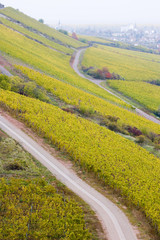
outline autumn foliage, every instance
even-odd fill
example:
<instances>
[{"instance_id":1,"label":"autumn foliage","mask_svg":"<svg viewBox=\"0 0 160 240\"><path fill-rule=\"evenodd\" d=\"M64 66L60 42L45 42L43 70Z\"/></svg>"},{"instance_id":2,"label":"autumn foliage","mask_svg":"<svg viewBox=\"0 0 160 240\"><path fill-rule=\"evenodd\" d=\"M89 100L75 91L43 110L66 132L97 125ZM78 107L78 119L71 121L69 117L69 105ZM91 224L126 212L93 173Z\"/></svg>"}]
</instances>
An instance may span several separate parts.
<instances>
[{"instance_id":1,"label":"autumn foliage","mask_svg":"<svg viewBox=\"0 0 160 240\"><path fill-rule=\"evenodd\" d=\"M107 67L103 67L102 69L96 69L93 67L86 68L85 66L82 66L82 70L88 74L89 75L96 79L104 79L102 80L109 79L119 79L124 80L120 75L113 72L114 73L110 73L110 72Z\"/></svg>"},{"instance_id":2,"label":"autumn foliage","mask_svg":"<svg viewBox=\"0 0 160 240\"><path fill-rule=\"evenodd\" d=\"M78 38L75 32L72 33L72 38L76 40L78 40Z\"/></svg>"}]
</instances>

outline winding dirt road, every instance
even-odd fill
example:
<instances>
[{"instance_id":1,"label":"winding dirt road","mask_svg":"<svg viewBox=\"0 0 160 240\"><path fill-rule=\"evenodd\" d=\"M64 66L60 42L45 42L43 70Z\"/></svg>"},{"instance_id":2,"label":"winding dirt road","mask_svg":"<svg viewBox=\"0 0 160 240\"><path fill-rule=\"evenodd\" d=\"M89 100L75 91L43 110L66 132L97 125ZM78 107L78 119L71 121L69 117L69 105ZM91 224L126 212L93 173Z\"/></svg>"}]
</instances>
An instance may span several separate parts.
<instances>
[{"instance_id":1,"label":"winding dirt road","mask_svg":"<svg viewBox=\"0 0 160 240\"><path fill-rule=\"evenodd\" d=\"M33 156L51 171L56 178L66 185L70 189L79 196L87 203L91 206L91 207L96 213L103 226L107 239L112 240L137 240L136 234L124 213L115 205L101 194L87 184L83 181L72 171L61 163L51 155L45 150L37 143L27 135L15 126L4 117L0 113L0 129L1 129L18 142ZM75 59L73 63L73 68L81 77L86 78L82 73L79 72L78 65L80 56L84 49L82 49L77 52ZM160 121L149 115L139 109L135 109L141 115L156 123L160 124ZM110 91L100 85L100 81L87 78L89 80L96 84L100 87L104 89L113 95L117 96ZM0 71L8 76L12 76L4 67L0 66Z\"/></svg>"},{"instance_id":2,"label":"winding dirt road","mask_svg":"<svg viewBox=\"0 0 160 240\"><path fill-rule=\"evenodd\" d=\"M66 167L51 155L45 150L37 143L27 135L10 122L4 117L0 113L0 128L19 143L25 149L52 172L54 176L63 183L70 189L83 199L87 203L91 206L91 207L96 213L98 217L101 222L107 237L107 239L112 240L137 240L136 235L132 228L132 227L124 213L115 205L101 194L87 184L83 181L74 173L70 169Z\"/></svg>"},{"instance_id":3,"label":"winding dirt road","mask_svg":"<svg viewBox=\"0 0 160 240\"><path fill-rule=\"evenodd\" d=\"M87 77L80 72L78 67L80 60L80 58L81 54L85 52L86 48L85 48L78 50L76 54L74 59L73 64L71 64L72 67L77 74L83 78L84 78L94 83L100 87L101 88L118 98L125 102L129 104L129 103L118 96L111 91L102 86L101 87L101 82L106 81L104 80L95 80L91 78ZM160 124L160 120L159 120L152 116L137 108L133 105L131 106L135 108L136 113L155 123Z\"/></svg>"}]
</instances>

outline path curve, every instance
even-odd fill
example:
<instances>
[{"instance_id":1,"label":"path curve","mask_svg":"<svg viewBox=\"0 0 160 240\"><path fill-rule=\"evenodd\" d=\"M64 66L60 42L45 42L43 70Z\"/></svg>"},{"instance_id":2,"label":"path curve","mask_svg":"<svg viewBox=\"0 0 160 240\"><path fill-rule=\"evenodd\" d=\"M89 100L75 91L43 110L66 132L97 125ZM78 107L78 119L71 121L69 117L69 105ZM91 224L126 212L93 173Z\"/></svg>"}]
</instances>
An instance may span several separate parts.
<instances>
[{"instance_id":1,"label":"path curve","mask_svg":"<svg viewBox=\"0 0 160 240\"><path fill-rule=\"evenodd\" d=\"M52 172L54 176L63 183L70 189L83 199L87 203L89 204L96 213L98 217L101 222L107 237L110 240L137 240L137 237L124 213L115 205L101 194L87 184L83 181L72 171L65 167L65 166L52 156L37 143L27 135L11 123L4 117L0 113L0 128L19 143L25 149Z\"/></svg>"},{"instance_id":2,"label":"path curve","mask_svg":"<svg viewBox=\"0 0 160 240\"><path fill-rule=\"evenodd\" d=\"M78 50L75 55L75 57L73 61L72 65L71 65L74 70L79 76L88 80L94 83L109 93L120 99L130 105L127 101L124 100L120 97L111 91L102 86L101 87L101 82L106 81L104 80L97 80L87 77L79 71L78 65L79 63L81 54L88 48L84 48L79 50ZM160 124L160 120L159 120L152 116L146 113L138 108L137 108L133 105L131 106L134 108L135 108L136 113L155 123Z\"/></svg>"},{"instance_id":3,"label":"path curve","mask_svg":"<svg viewBox=\"0 0 160 240\"><path fill-rule=\"evenodd\" d=\"M11 77L13 75L11 73L2 66L0 64L0 72L5 75Z\"/></svg>"}]
</instances>

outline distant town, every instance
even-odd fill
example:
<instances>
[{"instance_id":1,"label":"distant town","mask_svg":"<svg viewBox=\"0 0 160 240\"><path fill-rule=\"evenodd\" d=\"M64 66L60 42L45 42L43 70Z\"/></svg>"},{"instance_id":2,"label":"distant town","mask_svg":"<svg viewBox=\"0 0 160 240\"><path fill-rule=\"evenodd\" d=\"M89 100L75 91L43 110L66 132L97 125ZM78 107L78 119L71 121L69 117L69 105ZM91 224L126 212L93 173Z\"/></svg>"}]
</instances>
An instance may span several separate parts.
<instances>
[{"instance_id":1,"label":"distant town","mask_svg":"<svg viewBox=\"0 0 160 240\"><path fill-rule=\"evenodd\" d=\"M76 32L77 34L101 37L113 40L114 41L120 41L137 46L144 46L148 48L156 50L160 53L160 26L145 26L133 24L128 24L130 25L114 26L100 25L80 26L82 25L77 26L65 25L61 25L60 27L68 31L72 32Z\"/></svg>"}]
</instances>

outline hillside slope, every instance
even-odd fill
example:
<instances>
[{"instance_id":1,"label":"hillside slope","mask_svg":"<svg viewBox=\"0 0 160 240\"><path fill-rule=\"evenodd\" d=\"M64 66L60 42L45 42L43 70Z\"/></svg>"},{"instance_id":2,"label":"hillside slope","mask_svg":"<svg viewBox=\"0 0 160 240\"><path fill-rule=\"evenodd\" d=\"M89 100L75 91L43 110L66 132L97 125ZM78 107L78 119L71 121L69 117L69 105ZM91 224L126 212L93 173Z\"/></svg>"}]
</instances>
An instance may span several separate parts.
<instances>
[{"instance_id":1,"label":"hillside slope","mask_svg":"<svg viewBox=\"0 0 160 240\"><path fill-rule=\"evenodd\" d=\"M17 22L17 21L29 27L31 31L36 31L39 33L44 34L48 36L58 43L62 43L63 45L70 46L76 48L86 46L86 44L85 44L73 39L72 38L61 33L52 28L51 28L45 24L43 24L32 18L19 11L14 9L10 7L6 7L8 8L1 9L0 12L2 14L13 19Z\"/></svg>"},{"instance_id":2,"label":"hillside slope","mask_svg":"<svg viewBox=\"0 0 160 240\"><path fill-rule=\"evenodd\" d=\"M107 92L103 89L91 82L77 75L70 65L71 55L70 57L64 49L78 48L84 45L62 34L11 8L6 8L0 11L6 15L22 23L23 28L7 20L2 20L2 24L0 24L0 47L1 55L10 63L13 74L22 77L9 78L0 75L0 107L8 111L14 116L18 118L35 131L36 133L45 138L55 147L66 154L81 170L92 174L100 183L102 190L104 185L115 189L123 198L143 212L153 228L160 232L160 223L159 219L160 207L160 194L158 190L160 186L159 159L143 148L140 139L159 151L160 145L160 125L154 123L139 116L131 111L130 106L123 101ZM159 69L156 70L156 66L159 66L159 56L156 56L153 63L150 55L141 55L141 53L136 52L128 56L132 52L101 46L98 48L91 48L87 49L87 57L86 66L94 63L96 67L101 67L107 61L113 66L116 72L125 69L124 62L129 65L127 73L130 78L135 70L130 71L133 60L137 59L137 63L144 63L143 71L139 70L138 76L143 80L142 77L149 65L151 74L151 68L153 65L154 76L159 77ZM50 42L51 40L60 46L55 47L57 51L51 47L51 42L45 43L45 35ZM39 33L43 33L43 44L39 42ZM122 56L125 60L121 65L118 69L118 64ZM40 93L44 93L46 101L42 98ZM62 43L64 51L59 51ZM30 32L25 31L28 25ZM108 60L105 56L106 51L108 54ZM37 35L32 35L35 30Z\"/></svg>"}]
</instances>

